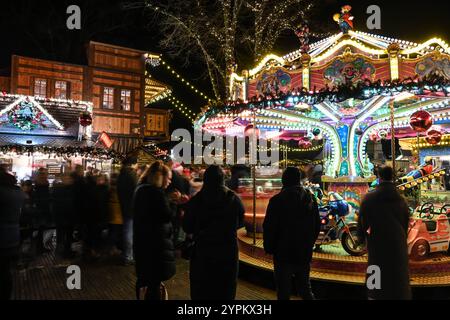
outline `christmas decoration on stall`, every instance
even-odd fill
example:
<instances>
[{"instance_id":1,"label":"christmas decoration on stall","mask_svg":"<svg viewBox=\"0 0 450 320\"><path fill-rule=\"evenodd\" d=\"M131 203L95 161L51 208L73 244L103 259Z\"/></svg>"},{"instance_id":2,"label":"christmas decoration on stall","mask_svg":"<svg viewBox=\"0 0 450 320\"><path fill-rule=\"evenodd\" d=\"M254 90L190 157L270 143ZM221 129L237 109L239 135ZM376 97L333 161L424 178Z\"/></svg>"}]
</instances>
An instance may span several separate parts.
<instances>
[{"instance_id":1,"label":"christmas decoration on stall","mask_svg":"<svg viewBox=\"0 0 450 320\"><path fill-rule=\"evenodd\" d=\"M352 16L350 12L352 8L350 5L346 5L342 7L341 8L341 13L337 13L333 15L333 20L338 23L339 26L341 30L344 34L347 34L349 30L353 30L353 21L354 17Z\"/></svg>"},{"instance_id":2,"label":"christmas decoration on stall","mask_svg":"<svg viewBox=\"0 0 450 320\"><path fill-rule=\"evenodd\" d=\"M439 127L432 127L427 131L425 139L431 145L435 145L439 143L441 140L443 134Z\"/></svg>"},{"instance_id":3,"label":"christmas decoration on stall","mask_svg":"<svg viewBox=\"0 0 450 320\"><path fill-rule=\"evenodd\" d=\"M36 109L31 102L27 101L23 101L11 109L7 114L8 119L11 124L20 129L24 131L30 131L35 129L41 127L45 128L43 113L42 111Z\"/></svg>"},{"instance_id":4,"label":"christmas decoration on stall","mask_svg":"<svg viewBox=\"0 0 450 320\"><path fill-rule=\"evenodd\" d=\"M113 144L114 142L108 134L104 131L103 131L98 138L98 141L102 143L105 147L109 149Z\"/></svg>"},{"instance_id":5,"label":"christmas decoration on stall","mask_svg":"<svg viewBox=\"0 0 450 320\"><path fill-rule=\"evenodd\" d=\"M46 146L10 145L0 146L0 154L13 153L19 155L26 155L30 156L35 153L48 154L49 156L65 157L78 156L86 158L99 158L110 159L115 162L119 162L124 159L124 155L114 150L95 147L79 146L54 147L50 146Z\"/></svg>"},{"instance_id":6,"label":"christmas decoration on stall","mask_svg":"<svg viewBox=\"0 0 450 320\"><path fill-rule=\"evenodd\" d=\"M431 114L426 111L422 110L421 110L414 112L410 117L410 125L413 130L418 133L425 132L432 126L433 122L433 120Z\"/></svg>"},{"instance_id":7,"label":"christmas decoration on stall","mask_svg":"<svg viewBox=\"0 0 450 320\"><path fill-rule=\"evenodd\" d=\"M92 124L92 117L90 113L86 111L84 112L82 112L79 117L79 123L82 127L86 127Z\"/></svg>"}]
</instances>

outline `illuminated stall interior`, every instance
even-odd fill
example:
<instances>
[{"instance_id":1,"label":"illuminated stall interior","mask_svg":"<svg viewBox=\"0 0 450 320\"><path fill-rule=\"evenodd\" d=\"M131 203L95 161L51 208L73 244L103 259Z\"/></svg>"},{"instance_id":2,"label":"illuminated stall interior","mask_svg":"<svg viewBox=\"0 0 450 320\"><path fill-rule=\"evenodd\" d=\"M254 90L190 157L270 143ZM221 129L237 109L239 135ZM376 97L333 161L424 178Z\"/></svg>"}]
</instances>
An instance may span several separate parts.
<instances>
[{"instance_id":1,"label":"illuminated stall interior","mask_svg":"<svg viewBox=\"0 0 450 320\"><path fill-rule=\"evenodd\" d=\"M43 167L48 169L50 180L53 180L68 170L72 170L77 165L81 165L85 168L91 167L104 172L110 172L113 158L117 156L115 152L106 149L101 142L91 141L92 104L87 102L59 99L52 99L21 95L14 95L3 93L0 97L0 163L16 176L18 180L29 179L37 169Z\"/></svg>"}]
</instances>

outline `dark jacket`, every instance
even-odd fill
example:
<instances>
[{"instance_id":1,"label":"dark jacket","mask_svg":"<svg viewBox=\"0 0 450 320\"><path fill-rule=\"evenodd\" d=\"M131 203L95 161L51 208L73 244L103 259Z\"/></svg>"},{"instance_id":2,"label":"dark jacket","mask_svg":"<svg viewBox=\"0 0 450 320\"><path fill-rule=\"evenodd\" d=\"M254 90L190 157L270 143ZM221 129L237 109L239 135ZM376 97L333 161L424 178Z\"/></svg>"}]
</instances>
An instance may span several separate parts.
<instances>
[{"instance_id":1,"label":"dark jacket","mask_svg":"<svg viewBox=\"0 0 450 320\"><path fill-rule=\"evenodd\" d=\"M109 189L108 185L104 184L100 184L95 186L94 191L95 189L95 201L94 203L95 213L93 221L95 221L95 223L104 224L108 221L108 217L109 215L108 211L109 203Z\"/></svg>"},{"instance_id":2,"label":"dark jacket","mask_svg":"<svg viewBox=\"0 0 450 320\"><path fill-rule=\"evenodd\" d=\"M20 214L25 198L24 194L19 187L13 186L0 186L0 255L11 254L15 253L16 249L18 248L20 241L20 228L19 224L20 218Z\"/></svg>"},{"instance_id":3,"label":"dark jacket","mask_svg":"<svg viewBox=\"0 0 450 320\"><path fill-rule=\"evenodd\" d=\"M82 217L85 215L82 213L88 211L88 207L91 203L87 202L86 196L87 192L86 183L83 177L72 173L73 182L74 181L72 187L74 195L74 201L75 217L74 217L76 224L80 224L82 221Z\"/></svg>"},{"instance_id":4,"label":"dark jacket","mask_svg":"<svg viewBox=\"0 0 450 320\"><path fill-rule=\"evenodd\" d=\"M48 184L44 184L40 185L36 185L34 186L32 198L34 202L35 208L35 221L37 226L41 226L48 227L53 226L54 222L51 210L51 195L50 188Z\"/></svg>"},{"instance_id":5,"label":"dark jacket","mask_svg":"<svg viewBox=\"0 0 450 320\"><path fill-rule=\"evenodd\" d=\"M54 184L53 189L52 195L53 201L52 210L55 218L55 222L57 226L71 226L75 225L77 221L76 216L77 213L75 209L75 200L74 185L67 185L60 183Z\"/></svg>"},{"instance_id":6,"label":"dark jacket","mask_svg":"<svg viewBox=\"0 0 450 320\"><path fill-rule=\"evenodd\" d=\"M137 179L136 174L131 168L127 167L123 167L121 170L117 179L117 190L119 198L122 214L124 218L132 218L132 209L131 211L132 201L133 197L137 183Z\"/></svg>"},{"instance_id":7,"label":"dark jacket","mask_svg":"<svg viewBox=\"0 0 450 320\"><path fill-rule=\"evenodd\" d=\"M144 184L137 187L133 200L132 209L134 214L133 229L133 244L136 272L138 281L145 283L152 282L158 282L170 279L174 275L176 270L175 261L175 254L172 236L173 230L171 221L175 212L174 208L163 190L147 184Z\"/></svg>"},{"instance_id":8,"label":"dark jacket","mask_svg":"<svg viewBox=\"0 0 450 320\"><path fill-rule=\"evenodd\" d=\"M359 213L358 230L359 238L367 240L368 254L368 265L376 265L380 267L381 275L381 290L369 290L369 297L376 299L411 299L411 294L409 280L409 262L407 250L407 234L409 219L409 212L407 204L405 200L398 192L393 183L381 183L374 191L366 195L361 204ZM367 232L370 227L370 234Z\"/></svg>"},{"instance_id":9,"label":"dark jacket","mask_svg":"<svg viewBox=\"0 0 450 320\"><path fill-rule=\"evenodd\" d=\"M183 223L183 228L186 233L193 234L195 245L193 255L191 259L190 270L191 299L234 299L235 295L238 269L238 254L237 229L243 225L244 207L239 197L231 190L225 188L216 192L207 192L203 189L187 203Z\"/></svg>"},{"instance_id":10,"label":"dark jacket","mask_svg":"<svg viewBox=\"0 0 450 320\"><path fill-rule=\"evenodd\" d=\"M277 261L294 264L300 264L311 263L313 247L319 233L320 227L320 218L317 204L314 198L310 192L299 186L292 186L294 187L285 188L279 193L270 199L263 225L264 248L267 253L272 254Z\"/></svg>"}]
</instances>

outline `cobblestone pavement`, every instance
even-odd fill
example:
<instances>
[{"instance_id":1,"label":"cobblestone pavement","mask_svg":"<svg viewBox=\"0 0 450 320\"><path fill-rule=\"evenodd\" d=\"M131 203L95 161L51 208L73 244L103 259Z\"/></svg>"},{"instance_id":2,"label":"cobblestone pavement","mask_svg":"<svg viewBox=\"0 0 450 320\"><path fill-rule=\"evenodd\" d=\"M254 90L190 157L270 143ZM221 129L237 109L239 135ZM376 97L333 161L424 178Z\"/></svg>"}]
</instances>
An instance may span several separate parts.
<instances>
[{"instance_id":1,"label":"cobblestone pavement","mask_svg":"<svg viewBox=\"0 0 450 320\"><path fill-rule=\"evenodd\" d=\"M84 262L79 259L71 260L73 261L57 259L51 251L42 255L25 266L19 267L15 273L13 299L22 300L64 300L68 299L83 300L130 300L135 299L135 279L134 266L122 266L117 259L110 258L100 259L94 262ZM169 294L169 299L178 300L189 299L188 261L177 259L177 275L165 283ZM237 299L245 300L276 299L275 291L259 286L244 280L240 279L238 284ZM72 264L79 265L81 270L81 290L68 290L66 284L68 274L66 273L67 267Z\"/></svg>"},{"instance_id":2,"label":"cobblestone pavement","mask_svg":"<svg viewBox=\"0 0 450 320\"><path fill-rule=\"evenodd\" d=\"M15 273L13 299L20 300L135 300L135 277L134 266L124 266L120 264L118 258L103 258L88 262L82 260L78 257L70 261L56 258L53 252L48 252L18 267ZM242 264L240 271L240 277L238 281L237 300L276 300L276 294L273 288L273 277L271 273L253 269ZM365 299L365 291L362 286L344 285L337 283L312 281L313 291L318 299ZM182 259L177 259L177 274L170 280L165 282L171 300L184 300L189 299L189 283L188 262ZM439 288L413 288L413 299L450 299L450 287L443 287ZM66 284L69 274L66 273L67 267L72 264L80 266L81 272L81 290L68 290Z\"/></svg>"}]
</instances>

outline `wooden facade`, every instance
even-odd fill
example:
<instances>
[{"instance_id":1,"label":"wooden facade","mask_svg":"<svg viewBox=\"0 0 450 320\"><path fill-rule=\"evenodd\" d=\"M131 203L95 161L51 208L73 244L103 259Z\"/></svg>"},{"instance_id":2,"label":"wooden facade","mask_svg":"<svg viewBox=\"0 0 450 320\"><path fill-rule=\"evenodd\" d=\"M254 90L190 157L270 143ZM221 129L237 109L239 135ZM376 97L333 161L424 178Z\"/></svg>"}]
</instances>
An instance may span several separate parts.
<instances>
[{"instance_id":1,"label":"wooden facade","mask_svg":"<svg viewBox=\"0 0 450 320\"><path fill-rule=\"evenodd\" d=\"M88 57L89 73L91 89L91 98L94 105L94 116L93 128L94 132L100 132L105 131L113 135L139 136L141 134L143 125L142 114L144 104L145 76L145 52L131 49L108 45L95 42L89 43ZM112 104L111 109L105 107L105 89L112 89ZM121 106L121 95L125 93L129 94L130 98L128 107Z\"/></svg>"},{"instance_id":2,"label":"wooden facade","mask_svg":"<svg viewBox=\"0 0 450 320\"><path fill-rule=\"evenodd\" d=\"M0 91L3 92L10 92L10 79L12 78L4 76L0 76Z\"/></svg>"},{"instance_id":3,"label":"wooden facade","mask_svg":"<svg viewBox=\"0 0 450 320\"><path fill-rule=\"evenodd\" d=\"M8 93L55 98L89 101L93 103L93 121L92 130L95 137L104 131L114 139L119 140L121 145L127 140L141 141L144 136L145 120L145 114L144 110L146 86L145 78L146 52L97 42L90 42L87 51L88 65L84 66L19 56L12 56L11 77L0 77L0 90ZM160 91L159 86L156 91Z\"/></svg>"}]
</instances>

